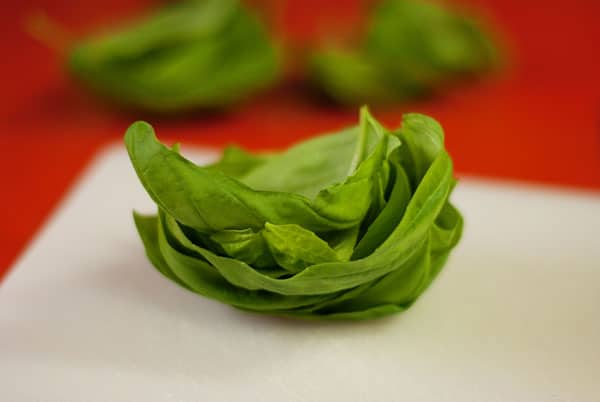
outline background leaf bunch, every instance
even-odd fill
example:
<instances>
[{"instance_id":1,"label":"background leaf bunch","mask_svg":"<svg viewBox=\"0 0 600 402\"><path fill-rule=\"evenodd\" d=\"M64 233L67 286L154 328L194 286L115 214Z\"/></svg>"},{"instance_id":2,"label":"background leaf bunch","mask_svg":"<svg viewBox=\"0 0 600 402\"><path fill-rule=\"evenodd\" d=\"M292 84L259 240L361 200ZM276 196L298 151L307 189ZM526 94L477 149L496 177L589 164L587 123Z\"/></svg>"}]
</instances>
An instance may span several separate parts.
<instances>
[{"instance_id":1,"label":"background leaf bunch","mask_svg":"<svg viewBox=\"0 0 600 402\"><path fill-rule=\"evenodd\" d=\"M68 59L71 73L93 91L121 105L148 111L173 113L198 109L224 108L237 103L274 84L284 77L283 69L286 63L282 55L294 52L282 52L258 16L238 0L187 0L168 5L124 29L95 36L74 46ZM498 60L494 45L483 27L474 19L463 13L426 0L383 0L375 6L366 19L366 30L358 42L343 46L318 46L307 51L306 61L301 65L310 84L331 99L344 104L384 103L405 100L428 93L460 77L473 75L493 68Z\"/></svg>"}]
</instances>

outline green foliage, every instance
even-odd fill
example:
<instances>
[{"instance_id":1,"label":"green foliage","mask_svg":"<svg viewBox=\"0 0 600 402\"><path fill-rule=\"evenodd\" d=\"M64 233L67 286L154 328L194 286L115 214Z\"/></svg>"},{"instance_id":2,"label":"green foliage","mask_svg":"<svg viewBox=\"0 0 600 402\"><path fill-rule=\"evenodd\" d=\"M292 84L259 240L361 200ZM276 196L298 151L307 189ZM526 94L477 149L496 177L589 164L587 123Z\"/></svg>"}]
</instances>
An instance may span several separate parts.
<instances>
[{"instance_id":1,"label":"green foliage","mask_svg":"<svg viewBox=\"0 0 600 402\"><path fill-rule=\"evenodd\" d=\"M408 99L431 91L439 86L460 76L470 75L492 69L499 59L494 44L476 20L427 0L384 0L375 7L369 20L366 35L357 47L349 49L332 47L319 50L313 54L310 74L316 86L333 99L341 103L355 104L368 103L382 103Z\"/></svg>"},{"instance_id":2,"label":"green foliage","mask_svg":"<svg viewBox=\"0 0 600 402\"><path fill-rule=\"evenodd\" d=\"M273 82L278 74L279 64L277 52L260 20L236 0L188 0L168 5L142 20L125 29L89 39L75 46L70 55L69 66L72 73L93 90L115 101L130 107L159 112L174 112L196 108L215 108L227 106L246 97L253 92Z\"/></svg>"},{"instance_id":3,"label":"green foliage","mask_svg":"<svg viewBox=\"0 0 600 402\"><path fill-rule=\"evenodd\" d=\"M255 157L238 149L226 151L221 162L204 167L197 166L158 141L148 123L136 122L126 131L125 142L133 165L142 183L159 208L158 216L133 215L149 259L166 277L195 292L245 310L309 318L366 319L402 311L412 304L434 279L461 235L463 222L460 214L448 201L455 183L451 160L444 148L443 130L436 121L423 115L406 114L398 131L384 129L363 107L358 126L321 136L297 145L282 153Z\"/></svg>"}]
</instances>

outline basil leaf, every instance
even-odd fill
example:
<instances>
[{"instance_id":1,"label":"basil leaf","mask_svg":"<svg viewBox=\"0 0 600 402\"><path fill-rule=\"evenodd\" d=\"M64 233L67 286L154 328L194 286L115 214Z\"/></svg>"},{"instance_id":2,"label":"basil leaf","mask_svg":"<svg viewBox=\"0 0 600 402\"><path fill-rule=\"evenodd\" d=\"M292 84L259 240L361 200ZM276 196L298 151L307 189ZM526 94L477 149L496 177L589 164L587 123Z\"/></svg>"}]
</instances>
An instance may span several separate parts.
<instances>
[{"instance_id":1,"label":"basil leaf","mask_svg":"<svg viewBox=\"0 0 600 402\"><path fill-rule=\"evenodd\" d=\"M498 52L484 25L462 12L443 5L421 0L384 0L377 4L369 16L363 39L353 48L324 47L313 52L309 67L309 74L315 86L335 101L346 104L383 103L407 100L427 94L449 82L456 81L466 76L485 72L494 68L499 62Z\"/></svg>"},{"instance_id":2,"label":"basil leaf","mask_svg":"<svg viewBox=\"0 0 600 402\"><path fill-rule=\"evenodd\" d=\"M413 185L413 189L419 183L434 159L443 148L444 138L444 133L439 123L431 118L420 114L404 114L402 122L402 126L395 133L404 146L398 148L398 154L400 162L409 176Z\"/></svg>"},{"instance_id":3,"label":"basil leaf","mask_svg":"<svg viewBox=\"0 0 600 402\"><path fill-rule=\"evenodd\" d=\"M267 245L278 265L292 273L300 272L309 266L321 263L337 261L339 260L338 254L323 240L313 233L297 225L275 225L266 223L265 228L262 233Z\"/></svg>"},{"instance_id":4,"label":"basil leaf","mask_svg":"<svg viewBox=\"0 0 600 402\"><path fill-rule=\"evenodd\" d=\"M206 169L220 172L226 175L237 179L241 179L268 161L270 157L267 155L253 155L236 146L230 146L224 149L221 159L216 163L206 166Z\"/></svg>"},{"instance_id":5,"label":"basil leaf","mask_svg":"<svg viewBox=\"0 0 600 402\"><path fill-rule=\"evenodd\" d=\"M386 205L381 212L370 226L353 251L352 259L359 259L370 255L393 231L399 223L408 204L411 194L408 178L401 166L396 166L394 170L395 174L395 181L390 198Z\"/></svg>"},{"instance_id":6,"label":"basil leaf","mask_svg":"<svg viewBox=\"0 0 600 402\"><path fill-rule=\"evenodd\" d=\"M263 232L255 232L250 229L242 229L240 230L227 230L214 233L210 236L210 240L214 242L228 256L240 260L257 268L273 267L277 265L269 249L268 244L263 236Z\"/></svg>"},{"instance_id":7,"label":"basil leaf","mask_svg":"<svg viewBox=\"0 0 600 402\"><path fill-rule=\"evenodd\" d=\"M370 182L366 179L335 188L318 195L314 208L308 199L299 195L279 192L254 191L240 182L221 173L198 167L158 142L150 125L142 122L132 124L126 133L125 140L130 157L141 181L149 194L159 206L183 224L201 232L211 233L222 230L250 228L260 230L266 221L278 224L295 223L315 232L343 229L354 226L361 221L369 206ZM346 201L353 198L357 201L349 206ZM225 210L226 214L220 213Z\"/></svg>"},{"instance_id":8,"label":"basil leaf","mask_svg":"<svg viewBox=\"0 0 600 402\"><path fill-rule=\"evenodd\" d=\"M326 233L321 236L337 254L339 260L344 261L350 260L355 248L359 234L359 227L355 227L349 229L333 232Z\"/></svg>"},{"instance_id":9,"label":"basil leaf","mask_svg":"<svg viewBox=\"0 0 600 402\"><path fill-rule=\"evenodd\" d=\"M258 18L236 0L187 0L168 5L128 27L81 42L74 47L69 58L69 70L92 90L120 104L146 110L162 112L177 112L195 108L212 108L226 106L273 82L278 75L279 65L277 52Z\"/></svg>"},{"instance_id":10,"label":"basil leaf","mask_svg":"<svg viewBox=\"0 0 600 402\"><path fill-rule=\"evenodd\" d=\"M134 212L133 215L136 227L144 245L146 253L148 258L159 272L169 279L177 283L183 287L187 288L189 287L174 274L169 266L162 256L157 247L158 241L158 218L155 216L144 216Z\"/></svg>"}]
</instances>

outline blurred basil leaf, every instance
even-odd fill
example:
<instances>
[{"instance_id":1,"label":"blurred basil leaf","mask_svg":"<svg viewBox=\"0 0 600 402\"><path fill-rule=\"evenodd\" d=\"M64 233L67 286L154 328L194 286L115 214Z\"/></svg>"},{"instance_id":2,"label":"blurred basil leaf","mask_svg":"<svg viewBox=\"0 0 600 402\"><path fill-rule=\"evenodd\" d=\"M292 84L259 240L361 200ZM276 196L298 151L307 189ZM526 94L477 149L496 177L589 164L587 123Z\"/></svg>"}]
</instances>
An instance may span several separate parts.
<instances>
[{"instance_id":1,"label":"blurred basil leaf","mask_svg":"<svg viewBox=\"0 0 600 402\"><path fill-rule=\"evenodd\" d=\"M188 0L167 5L125 28L90 38L74 46L69 58L70 72L92 90L124 106L156 112L178 112L200 108L211 109L225 107L241 100L273 82L279 74L279 61L278 52L261 22L251 11L235 0Z\"/></svg>"},{"instance_id":2,"label":"blurred basil leaf","mask_svg":"<svg viewBox=\"0 0 600 402\"><path fill-rule=\"evenodd\" d=\"M350 48L330 46L313 52L310 65L310 76L316 86L336 102L349 104L384 103L406 100L428 93L447 83L462 77L477 74L494 68L499 62L498 52L490 36L477 20L441 4L426 0L384 0L377 4L369 17L364 37L358 45Z\"/></svg>"}]
</instances>

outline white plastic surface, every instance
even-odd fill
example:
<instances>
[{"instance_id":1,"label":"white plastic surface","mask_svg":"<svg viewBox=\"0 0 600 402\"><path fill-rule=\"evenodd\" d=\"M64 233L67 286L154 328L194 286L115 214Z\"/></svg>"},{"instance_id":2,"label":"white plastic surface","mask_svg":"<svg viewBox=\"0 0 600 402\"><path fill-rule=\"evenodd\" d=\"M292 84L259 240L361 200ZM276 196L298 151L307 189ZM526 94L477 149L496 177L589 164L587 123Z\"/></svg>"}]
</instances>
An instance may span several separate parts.
<instances>
[{"instance_id":1,"label":"white plastic surface","mask_svg":"<svg viewBox=\"0 0 600 402\"><path fill-rule=\"evenodd\" d=\"M114 148L101 154L0 286L0 401L99 401L197 401L220 402L245 401L315 401L600 402L600 197L463 179L453 195L466 218L465 238L433 285L408 312L382 320L362 322L307 322L273 318L241 312L183 290L162 277L147 261L132 222L131 208L151 213L153 207L134 174L124 151Z\"/></svg>"}]
</instances>

